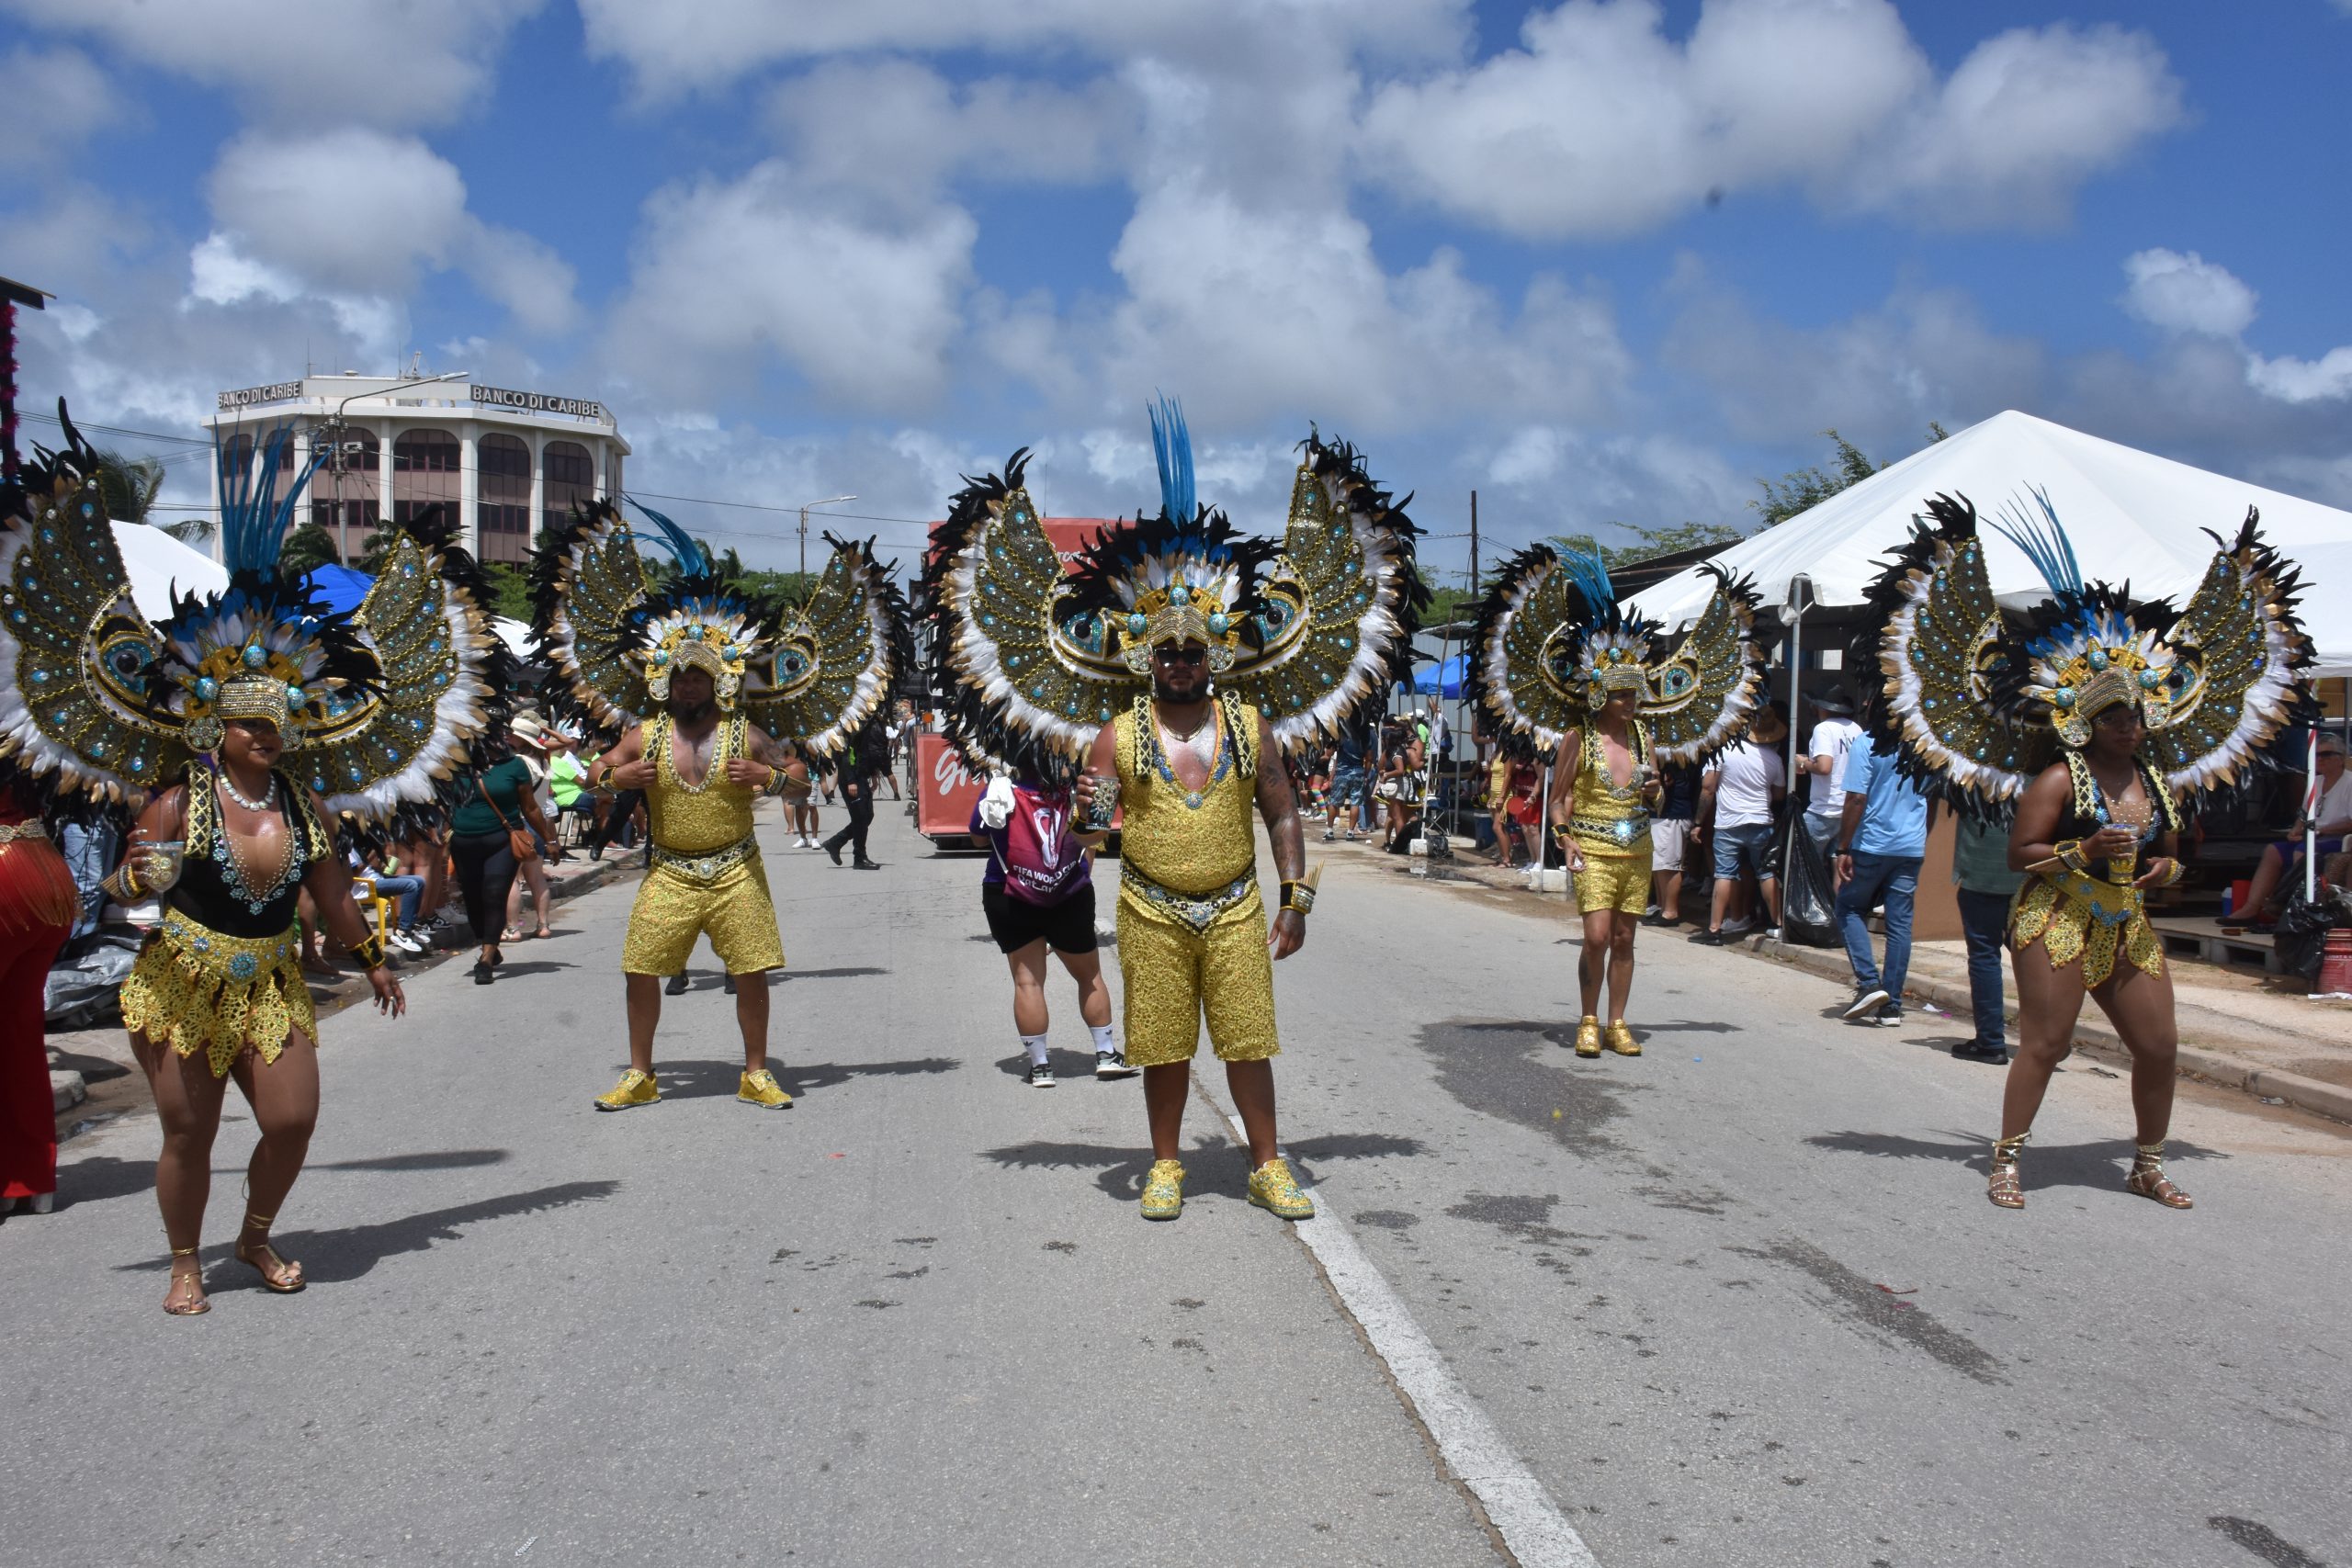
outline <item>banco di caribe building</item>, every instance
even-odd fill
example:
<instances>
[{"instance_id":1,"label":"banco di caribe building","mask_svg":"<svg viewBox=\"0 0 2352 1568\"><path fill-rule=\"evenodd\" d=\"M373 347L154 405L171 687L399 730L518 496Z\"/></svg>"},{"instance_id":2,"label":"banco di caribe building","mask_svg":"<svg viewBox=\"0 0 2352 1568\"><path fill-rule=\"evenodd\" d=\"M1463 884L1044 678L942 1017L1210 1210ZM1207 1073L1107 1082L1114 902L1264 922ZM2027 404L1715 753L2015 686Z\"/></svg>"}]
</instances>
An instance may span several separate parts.
<instances>
[{"instance_id":1,"label":"banco di caribe building","mask_svg":"<svg viewBox=\"0 0 2352 1568\"><path fill-rule=\"evenodd\" d=\"M537 529L565 517L575 502L619 494L628 445L601 402L490 386L458 376L414 385L415 377L368 377L347 373L220 392L217 412L203 422L228 449L231 462L250 463L255 442L284 424L293 427L296 470L308 462L314 445L331 441L335 449L311 481L302 519L324 526L345 561L355 558L389 508L392 522L407 521L429 505L442 503L458 517L462 542L483 562L525 561ZM216 468L213 503L220 504Z\"/></svg>"}]
</instances>

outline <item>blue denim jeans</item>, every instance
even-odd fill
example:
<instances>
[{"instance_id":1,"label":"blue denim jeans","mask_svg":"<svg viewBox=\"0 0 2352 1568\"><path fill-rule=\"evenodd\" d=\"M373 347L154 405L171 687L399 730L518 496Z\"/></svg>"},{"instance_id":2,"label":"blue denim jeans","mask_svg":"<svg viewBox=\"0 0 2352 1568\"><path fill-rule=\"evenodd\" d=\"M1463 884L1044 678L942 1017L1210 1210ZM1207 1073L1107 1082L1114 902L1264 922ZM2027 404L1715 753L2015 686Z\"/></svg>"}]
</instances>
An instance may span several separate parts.
<instances>
[{"instance_id":1,"label":"blue denim jeans","mask_svg":"<svg viewBox=\"0 0 2352 1568\"><path fill-rule=\"evenodd\" d=\"M2009 895L1974 891L1963 886L1957 889L1957 900L1963 926L1974 1028L1973 1042L1983 1046L2005 1047L2006 1031L2003 999L2003 953L2011 899Z\"/></svg>"},{"instance_id":2,"label":"blue denim jeans","mask_svg":"<svg viewBox=\"0 0 2352 1568\"><path fill-rule=\"evenodd\" d=\"M405 875L384 875L374 878L379 896L397 899L395 925L398 930L406 931L414 926L418 916L424 883L422 877Z\"/></svg>"},{"instance_id":3,"label":"blue denim jeans","mask_svg":"<svg viewBox=\"0 0 2352 1568\"><path fill-rule=\"evenodd\" d=\"M79 938L96 929L108 898L100 883L114 868L120 839L111 827L67 823L62 826L58 844L78 892L79 908L70 938Z\"/></svg>"},{"instance_id":4,"label":"blue denim jeans","mask_svg":"<svg viewBox=\"0 0 2352 1568\"><path fill-rule=\"evenodd\" d=\"M1852 856L1854 875L1839 889L1836 906L1837 921L1858 984L1866 988L1882 986L1899 1002L1907 974L1915 897L1922 858L1855 852ZM1883 899L1886 946L1883 974L1874 963L1864 913Z\"/></svg>"},{"instance_id":5,"label":"blue denim jeans","mask_svg":"<svg viewBox=\"0 0 2352 1568\"><path fill-rule=\"evenodd\" d=\"M1713 840L1713 857L1714 874L1718 879L1736 878L1744 865L1762 881L1774 880L1765 867L1765 860L1772 846L1773 829L1771 823L1753 823L1716 828Z\"/></svg>"}]
</instances>

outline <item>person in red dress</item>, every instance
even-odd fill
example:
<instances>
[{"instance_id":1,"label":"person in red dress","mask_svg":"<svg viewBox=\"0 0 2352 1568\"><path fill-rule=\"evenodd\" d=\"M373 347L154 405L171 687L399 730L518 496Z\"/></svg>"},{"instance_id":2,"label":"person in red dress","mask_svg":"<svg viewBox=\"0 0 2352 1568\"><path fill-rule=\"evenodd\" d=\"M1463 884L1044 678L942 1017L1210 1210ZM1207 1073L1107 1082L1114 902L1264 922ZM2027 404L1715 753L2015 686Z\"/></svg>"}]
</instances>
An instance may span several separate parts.
<instances>
[{"instance_id":1,"label":"person in red dress","mask_svg":"<svg viewBox=\"0 0 2352 1568\"><path fill-rule=\"evenodd\" d=\"M44 1030L46 974L74 925L79 899L66 863L49 838L30 794L10 780L0 784L0 1212L24 1201L36 1213L48 1213L56 1188L57 1144Z\"/></svg>"}]
</instances>

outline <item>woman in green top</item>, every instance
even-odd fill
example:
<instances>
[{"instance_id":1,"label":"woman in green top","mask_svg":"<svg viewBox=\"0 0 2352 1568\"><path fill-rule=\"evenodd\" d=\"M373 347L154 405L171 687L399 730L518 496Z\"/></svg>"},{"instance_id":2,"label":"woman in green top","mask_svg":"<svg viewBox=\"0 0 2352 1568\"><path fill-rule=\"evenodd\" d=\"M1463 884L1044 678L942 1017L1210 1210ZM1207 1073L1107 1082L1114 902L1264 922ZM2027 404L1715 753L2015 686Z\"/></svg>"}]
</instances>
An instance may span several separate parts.
<instances>
[{"instance_id":1,"label":"woman in green top","mask_svg":"<svg viewBox=\"0 0 2352 1568\"><path fill-rule=\"evenodd\" d=\"M503 961L499 943L508 897L517 869L508 833L527 824L556 856L555 838L538 806L531 770L510 750L503 736L481 743L492 765L458 775L465 796L451 815L450 848L469 921L481 951L471 974L477 985L492 984L495 967Z\"/></svg>"}]
</instances>

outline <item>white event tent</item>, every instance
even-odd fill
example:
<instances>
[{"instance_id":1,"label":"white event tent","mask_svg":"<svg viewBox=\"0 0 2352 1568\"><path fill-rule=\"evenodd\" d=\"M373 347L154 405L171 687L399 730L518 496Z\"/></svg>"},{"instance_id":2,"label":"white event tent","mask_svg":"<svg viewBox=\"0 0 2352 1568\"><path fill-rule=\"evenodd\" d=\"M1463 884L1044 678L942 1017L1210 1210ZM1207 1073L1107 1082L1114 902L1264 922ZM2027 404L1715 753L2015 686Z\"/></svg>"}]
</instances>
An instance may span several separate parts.
<instances>
[{"instance_id":1,"label":"white event tent","mask_svg":"<svg viewBox=\"0 0 2352 1568\"><path fill-rule=\"evenodd\" d=\"M1780 525L1754 536L1712 559L1733 574L1753 574L1766 607L1792 607L1792 579L1809 576L1816 605L1859 606L1887 554L1905 541L1928 498L1939 492L1967 496L1985 516L2012 502L2036 510L2028 487L2043 491L2072 538L2086 577L2128 581L2135 597L2183 599L2199 581L2215 548L2205 529L2233 537L2249 506L2259 507L2265 537L2302 568L2301 614L2319 651L2318 675L2352 677L2352 513L2198 468L2008 410L1915 453ZM1696 617L1710 586L1695 567L1667 579L1631 601L1671 629ZM2047 592L2040 575L2024 554L1987 528L1987 563L1996 594L2030 603Z\"/></svg>"},{"instance_id":2,"label":"white event tent","mask_svg":"<svg viewBox=\"0 0 2352 1568\"><path fill-rule=\"evenodd\" d=\"M221 592L228 584L228 572L220 564L156 527L118 521L111 523L137 605L149 619L159 622L170 616L174 592L201 595ZM519 660L529 661L528 627L522 621L492 616L492 626Z\"/></svg>"}]
</instances>

